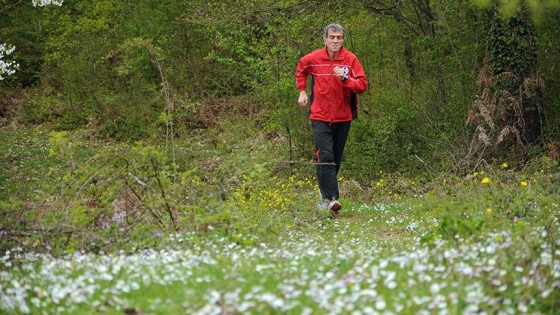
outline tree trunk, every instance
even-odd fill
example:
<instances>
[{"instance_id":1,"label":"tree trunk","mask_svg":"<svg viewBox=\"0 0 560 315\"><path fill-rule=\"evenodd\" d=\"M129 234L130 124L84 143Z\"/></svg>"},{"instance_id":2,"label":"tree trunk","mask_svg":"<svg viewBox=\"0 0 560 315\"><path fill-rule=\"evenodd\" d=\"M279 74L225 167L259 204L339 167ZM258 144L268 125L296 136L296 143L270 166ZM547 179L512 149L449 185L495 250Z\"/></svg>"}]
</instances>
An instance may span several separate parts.
<instances>
[{"instance_id":1,"label":"tree trunk","mask_svg":"<svg viewBox=\"0 0 560 315\"><path fill-rule=\"evenodd\" d=\"M486 26L488 30L488 51L490 55L490 63L496 77L509 77L509 80L499 80L495 88L505 92L504 94L516 99L520 107L518 111L512 110L507 111L505 122L516 128L520 133L524 145L534 145L539 144L542 131L542 99L543 85L538 73L538 60L535 30L531 22L530 13L526 7L522 6L517 15L504 19L494 8L489 12L489 16Z\"/></svg>"},{"instance_id":2,"label":"tree trunk","mask_svg":"<svg viewBox=\"0 0 560 315\"><path fill-rule=\"evenodd\" d=\"M487 46L487 52L484 64L480 71L477 81L479 92L472 105L468 118L468 122L475 127L467 161L477 164L481 159L494 158L505 158L524 159L530 147L543 144L541 137L543 124L542 114L543 110L543 98L544 84L538 73L538 62L535 31L530 19L530 14L526 7L521 6L516 16L504 18L494 7L489 10L484 24L485 30L488 35Z\"/></svg>"}]
</instances>

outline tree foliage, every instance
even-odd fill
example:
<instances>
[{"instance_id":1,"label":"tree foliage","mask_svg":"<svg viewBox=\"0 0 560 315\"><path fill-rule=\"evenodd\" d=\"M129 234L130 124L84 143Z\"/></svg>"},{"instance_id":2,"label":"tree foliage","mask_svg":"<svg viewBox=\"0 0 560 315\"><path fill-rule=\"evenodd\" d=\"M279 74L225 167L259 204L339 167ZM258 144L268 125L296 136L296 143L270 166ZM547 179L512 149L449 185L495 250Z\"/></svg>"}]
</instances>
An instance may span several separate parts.
<instances>
[{"instance_id":1,"label":"tree foliage","mask_svg":"<svg viewBox=\"0 0 560 315\"><path fill-rule=\"evenodd\" d=\"M503 125L516 127L524 144L537 145L557 140L558 102L556 85L558 50L556 31L558 23L554 1L543 2L539 7L527 2L530 12L539 12L540 23L533 24L529 13L504 20L504 12L517 12L519 7L500 2L493 17L477 5L485 1L398 1L394 0L342 1L235 1L158 1L76 0L39 9L24 1L11 4L0 0L0 37L16 47L10 58L21 68L2 82L4 91L18 92L25 97L17 116L21 122L53 124L56 130L86 128L96 136L128 141L168 135L182 136L194 129L209 127L221 110L243 98L248 102L244 106L262 123L263 131L287 139L286 159L308 159L313 148L306 113L297 107L293 74L296 61L305 53L322 45L321 30L329 22L339 22L347 28L346 46L360 58L370 81L369 91L360 97L361 117L355 122L346 156L347 172L368 181L371 170L436 169L452 166L468 156L472 135L480 129L475 125L464 125L473 101L477 99L477 80L486 52L490 53L493 74L516 73L516 79L507 90L513 97L531 81L548 89L523 92L524 126L514 113L511 117L515 122ZM17 106L6 101L2 106Z\"/></svg>"}]
</instances>

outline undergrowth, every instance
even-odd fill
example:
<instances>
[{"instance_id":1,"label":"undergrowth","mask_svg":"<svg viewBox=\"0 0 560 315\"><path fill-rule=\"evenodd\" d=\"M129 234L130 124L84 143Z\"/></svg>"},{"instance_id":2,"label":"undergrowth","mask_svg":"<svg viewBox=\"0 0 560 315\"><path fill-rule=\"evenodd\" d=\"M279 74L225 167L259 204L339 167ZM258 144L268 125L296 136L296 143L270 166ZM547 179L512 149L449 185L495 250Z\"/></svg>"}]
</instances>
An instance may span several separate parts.
<instances>
[{"instance_id":1,"label":"undergrowth","mask_svg":"<svg viewBox=\"0 0 560 315\"><path fill-rule=\"evenodd\" d=\"M2 249L17 247L48 251L59 254L83 250L99 252L155 246L163 235L193 231L224 236L241 243L252 243L243 235L257 235L264 240L272 241L291 229L303 228L311 222L328 218L328 214L316 211L317 189L310 161L288 164L281 161L285 148L282 142L264 138L258 129L246 127L244 135L205 131L169 144L160 140L139 142L132 144L95 142L85 133L52 132L48 134L40 130L2 130L2 134L12 145L7 144L3 160L7 171L1 183L6 187L0 206L2 210ZM414 210L406 215L417 215L419 220L425 220L430 212L438 213L438 226L424 236L423 241L433 238L473 235L484 229L505 228L528 221L547 223L551 220L545 213L555 210L558 203L558 164L543 157L534 160L520 171L504 162L463 176L451 174L432 175L430 182L418 177L411 179L396 174L375 173L369 183L360 182L340 176L342 203L346 208L361 204L415 203ZM339 220L366 220L355 213L343 212ZM233 126L220 126L225 130Z\"/></svg>"},{"instance_id":2,"label":"undergrowth","mask_svg":"<svg viewBox=\"0 0 560 315\"><path fill-rule=\"evenodd\" d=\"M250 242L236 235L257 235L263 239L273 240L289 229L300 227L329 216L316 210L317 191L311 163L303 160L298 165L288 165L279 160L285 149L280 141L267 140L256 128L238 136L206 132L192 135L165 146L141 142L133 144L112 144L96 142L80 133L51 132L48 136L40 130L2 131L2 135L8 139L3 160L6 170L3 182L6 186L1 204L3 219L1 225L3 249L18 247L62 253L80 250L109 251L117 249L155 246L164 234L192 231L223 235L240 242ZM506 162L462 176L442 174L427 181L418 177L411 179L381 171L373 175L371 183L360 183L349 178L340 177L343 200L347 207L358 204L417 202L418 216L425 218L423 211L440 213L438 227L424 236L424 240L434 237L452 238L462 234L475 234L483 229L506 227L528 221L550 220L542 217L544 209L554 209L558 203L558 164L543 157L533 161L521 171L511 168ZM365 220L355 214L343 212L339 220ZM17 181L23 174L27 174L25 182ZM12 161L21 161L16 167Z\"/></svg>"}]
</instances>

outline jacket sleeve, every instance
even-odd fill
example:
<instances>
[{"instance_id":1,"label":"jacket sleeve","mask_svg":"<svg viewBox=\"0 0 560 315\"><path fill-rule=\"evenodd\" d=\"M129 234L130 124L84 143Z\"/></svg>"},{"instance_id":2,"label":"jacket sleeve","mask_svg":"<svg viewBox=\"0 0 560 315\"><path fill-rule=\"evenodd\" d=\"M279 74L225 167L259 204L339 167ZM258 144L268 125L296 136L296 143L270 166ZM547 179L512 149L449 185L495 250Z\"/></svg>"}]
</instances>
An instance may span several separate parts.
<instances>
[{"instance_id":1,"label":"jacket sleeve","mask_svg":"<svg viewBox=\"0 0 560 315\"><path fill-rule=\"evenodd\" d=\"M368 81L363 68L357 57L354 57L351 63L351 67L352 71L348 78L345 82L346 87L350 88L353 92L357 94L363 94L366 90L368 85Z\"/></svg>"},{"instance_id":2,"label":"jacket sleeve","mask_svg":"<svg viewBox=\"0 0 560 315\"><path fill-rule=\"evenodd\" d=\"M311 68L310 67L311 62L310 61L310 56L309 54L304 56L298 61L295 74L297 87L299 91L303 91L306 89L307 83L307 77L309 74Z\"/></svg>"}]
</instances>

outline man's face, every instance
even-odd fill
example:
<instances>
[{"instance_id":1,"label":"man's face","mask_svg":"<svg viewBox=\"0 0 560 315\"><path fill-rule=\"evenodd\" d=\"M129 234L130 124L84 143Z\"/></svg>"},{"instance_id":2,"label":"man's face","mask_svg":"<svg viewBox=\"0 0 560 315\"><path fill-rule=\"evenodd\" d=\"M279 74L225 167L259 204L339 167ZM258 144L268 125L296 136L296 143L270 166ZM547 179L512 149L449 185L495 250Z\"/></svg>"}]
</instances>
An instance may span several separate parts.
<instances>
[{"instance_id":1,"label":"man's face","mask_svg":"<svg viewBox=\"0 0 560 315\"><path fill-rule=\"evenodd\" d=\"M338 52L341 48L343 43L343 31L338 31L330 29L329 29L327 33L327 37L324 41L328 51L334 53Z\"/></svg>"}]
</instances>

